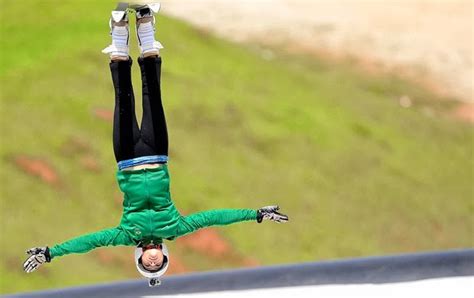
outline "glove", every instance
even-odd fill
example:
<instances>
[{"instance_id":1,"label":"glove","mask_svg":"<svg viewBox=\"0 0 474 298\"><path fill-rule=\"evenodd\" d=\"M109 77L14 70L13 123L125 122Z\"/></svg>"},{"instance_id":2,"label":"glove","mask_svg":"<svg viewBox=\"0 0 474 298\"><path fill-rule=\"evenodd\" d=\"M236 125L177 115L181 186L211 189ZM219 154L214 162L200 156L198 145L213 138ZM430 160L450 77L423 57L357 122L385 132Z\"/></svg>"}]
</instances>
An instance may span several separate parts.
<instances>
[{"instance_id":1,"label":"glove","mask_svg":"<svg viewBox=\"0 0 474 298\"><path fill-rule=\"evenodd\" d=\"M25 272L30 273L34 271L40 266L46 262L50 262L51 260L50 252L48 247L33 247L35 248L28 249L26 252L29 256L27 260L25 261L23 265L24 269Z\"/></svg>"},{"instance_id":2,"label":"glove","mask_svg":"<svg viewBox=\"0 0 474 298\"><path fill-rule=\"evenodd\" d=\"M280 209L279 206L267 206L261 208L257 210L257 222L260 223L264 220L270 220L274 221L278 223L287 222L289 217L285 215L278 212L276 211Z\"/></svg>"}]
</instances>

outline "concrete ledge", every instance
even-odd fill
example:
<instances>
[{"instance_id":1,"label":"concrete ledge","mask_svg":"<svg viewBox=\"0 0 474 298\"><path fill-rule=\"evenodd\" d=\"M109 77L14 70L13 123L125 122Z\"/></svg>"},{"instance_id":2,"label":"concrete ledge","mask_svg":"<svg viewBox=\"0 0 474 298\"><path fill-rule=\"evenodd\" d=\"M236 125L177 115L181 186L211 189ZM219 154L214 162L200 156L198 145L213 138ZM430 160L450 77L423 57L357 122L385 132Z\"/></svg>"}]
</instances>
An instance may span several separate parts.
<instances>
[{"instance_id":1,"label":"concrete ledge","mask_svg":"<svg viewBox=\"0 0 474 298\"><path fill-rule=\"evenodd\" d=\"M371 257L275 266L245 269L218 271L171 276L163 278L161 287L155 288L148 288L146 280L137 280L81 287L36 292L14 295L8 297L131 297L147 295L163 295L218 291L313 285L342 284L376 284L401 282L446 277L474 276L474 249L434 252L392 256Z\"/></svg>"}]
</instances>

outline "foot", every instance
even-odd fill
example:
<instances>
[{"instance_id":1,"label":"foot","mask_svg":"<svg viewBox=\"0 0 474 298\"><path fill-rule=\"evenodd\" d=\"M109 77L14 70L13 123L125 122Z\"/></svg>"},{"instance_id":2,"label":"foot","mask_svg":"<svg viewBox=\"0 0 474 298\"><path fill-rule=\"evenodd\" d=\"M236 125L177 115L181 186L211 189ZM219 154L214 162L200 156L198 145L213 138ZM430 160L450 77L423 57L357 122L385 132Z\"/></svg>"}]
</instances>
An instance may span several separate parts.
<instances>
[{"instance_id":1,"label":"foot","mask_svg":"<svg viewBox=\"0 0 474 298\"><path fill-rule=\"evenodd\" d=\"M154 36L155 30L155 18L153 14L156 11L152 11L147 5L142 8L136 10L136 19L137 27L136 31L142 58L143 57L146 57L159 55L159 50L163 48L162 44L158 41L156 41Z\"/></svg>"},{"instance_id":2,"label":"foot","mask_svg":"<svg viewBox=\"0 0 474 298\"><path fill-rule=\"evenodd\" d=\"M112 17L109 22L110 30L111 28L110 34L112 37L112 44L105 48L102 52L106 54L109 54L112 60L128 60L129 56L129 28L128 15L127 11L123 11L123 18L116 22L116 16Z\"/></svg>"}]
</instances>

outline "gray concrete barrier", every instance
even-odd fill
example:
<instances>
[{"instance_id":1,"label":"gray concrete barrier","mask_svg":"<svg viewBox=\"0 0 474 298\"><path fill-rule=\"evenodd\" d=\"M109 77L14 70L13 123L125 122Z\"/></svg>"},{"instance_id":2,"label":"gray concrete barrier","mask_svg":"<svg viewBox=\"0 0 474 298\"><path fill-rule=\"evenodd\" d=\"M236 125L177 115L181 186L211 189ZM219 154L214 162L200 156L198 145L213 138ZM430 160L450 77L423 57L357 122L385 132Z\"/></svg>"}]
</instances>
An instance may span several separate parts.
<instances>
[{"instance_id":1,"label":"gray concrete barrier","mask_svg":"<svg viewBox=\"0 0 474 298\"><path fill-rule=\"evenodd\" d=\"M146 280L135 280L89 286L25 293L7 296L11 297L134 297L146 295L164 295L216 291L298 286L307 285L389 283L447 277L474 276L474 249L460 250L402 255L359 258L274 266L244 269L217 271L170 276L163 278L161 287L149 288Z\"/></svg>"}]
</instances>

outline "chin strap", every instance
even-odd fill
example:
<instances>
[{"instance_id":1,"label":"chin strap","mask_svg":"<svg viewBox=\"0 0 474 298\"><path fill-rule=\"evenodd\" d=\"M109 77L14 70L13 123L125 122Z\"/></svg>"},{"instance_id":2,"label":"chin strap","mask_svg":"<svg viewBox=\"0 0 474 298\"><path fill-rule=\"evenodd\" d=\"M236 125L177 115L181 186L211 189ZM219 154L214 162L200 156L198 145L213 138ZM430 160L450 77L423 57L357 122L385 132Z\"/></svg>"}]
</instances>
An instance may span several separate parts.
<instances>
[{"instance_id":1,"label":"chin strap","mask_svg":"<svg viewBox=\"0 0 474 298\"><path fill-rule=\"evenodd\" d=\"M151 278L151 280L150 278L148 282L149 286L150 287L156 287L161 285L161 281L157 278Z\"/></svg>"}]
</instances>

